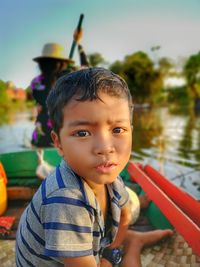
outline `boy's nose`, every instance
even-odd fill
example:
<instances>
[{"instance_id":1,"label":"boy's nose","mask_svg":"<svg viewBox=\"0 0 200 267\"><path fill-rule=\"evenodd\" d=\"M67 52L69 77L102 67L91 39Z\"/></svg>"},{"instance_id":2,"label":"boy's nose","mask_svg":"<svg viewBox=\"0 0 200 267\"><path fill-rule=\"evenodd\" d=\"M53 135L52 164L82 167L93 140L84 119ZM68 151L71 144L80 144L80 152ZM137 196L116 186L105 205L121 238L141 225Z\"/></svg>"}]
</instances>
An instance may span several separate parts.
<instances>
[{"instance_id":1,"label":"boy's nose","mask_svg":"<svg viewBox=\"0 0 200 267\"><path fill-rule=\"evenodd\" d=\"M100 147L102 148L97 148L95 151L96 154L99 155L106 155L110 154L114 152L114 148L112 147Z\"/></svg>"},{"instance_id":2,"label":"boy's nose","mask_svg":"<svg viewBox=\"0 0 200 267\"><path fill-rule=\"evenodd\" d=\"M96 155L107 155L114 152L115 150L113 143L113 141L112 143L110 139L109 141L109 138L102 137L97 140L96 139L94 151Z\"/></svg>"}]
</instances>

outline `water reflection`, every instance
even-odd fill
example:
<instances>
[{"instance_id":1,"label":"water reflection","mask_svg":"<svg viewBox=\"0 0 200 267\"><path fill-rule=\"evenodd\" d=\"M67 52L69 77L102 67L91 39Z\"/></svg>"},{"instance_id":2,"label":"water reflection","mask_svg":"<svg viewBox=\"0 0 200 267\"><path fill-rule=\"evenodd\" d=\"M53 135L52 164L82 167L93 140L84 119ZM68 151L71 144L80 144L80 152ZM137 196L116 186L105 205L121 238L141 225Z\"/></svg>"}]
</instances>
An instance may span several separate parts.
<instances>
[{"instance_id":1,"label":"water reflection","mask_svg":"<svg viewBox=\"0 0 200 267\"><path fill-rule=\"evenodd\" d=\"M158 109L140 110L136 110L134 115L133 148L132 158L137 161L138 160L143 162L143 164L149 164L153 166L170 179L174 181L178 185L188 190L193 195L200 198L200 179L200 163L199 161L200 157L199 153L200 149L200 118L193 113L181 114L170 113L168 108L156 108Z\"/></svg>"},{"instance_id":2,"label":"water reflection","mask_svg":"<svg viewBox=\"0 0 200 267\"><path fill-rule=\"evenodd\" d=\"M151 148L156 146L155 145L154 140L159 137L162 133L163 128L161 122L159 114L155 110L147 109L145 110L141 109L137 109L139 110L135 110L133 120L133 150L140 153L143 150Z\"/></svg>"},{"instance_id":3,"label":"water reflection","mask_svg":"<svg viewBox=\"0 0 200 267\"><path fill-rule=\"evenodd\" d=\"M23 110L23 111L15 113L13 113L11 117L11 115L9 115L9 123L1 125L0 128L0 153L12 152L17 151L25 150L30 144L29 145L31 135L34 128L34 126L33 115L32 110Z\"/></svg>"},{"instance_id":4,"label":"water reflection","mask_svg":"<svg viewBox=\"0 0 200 267\"><path fill-rule=\"evenodd\" d=\"M137 154L141 157L148 157L162 160L166 160L183 165L191 167L199 167L200 135L200 117L198 117L193 114L180 115L178 114L171 114L167 108L156 108L158 109L140 110L136 110L134 116L133 124L134 128L133 133L133 155Z\"/></svg>"},{"instance_id":5,"label":"water reflection","mask_svg":"<svg viewBox=\"0 0 200 267\"><path fill-rule=\"evenodd\" d=\"M188 118L185 125L184 132L179 148L180 154L181 157L193 160L194 161L196 160L197 162L197 166L199 166L200 156L200 116L197 116L193 111Z\"/></svg>"}]
</instances>

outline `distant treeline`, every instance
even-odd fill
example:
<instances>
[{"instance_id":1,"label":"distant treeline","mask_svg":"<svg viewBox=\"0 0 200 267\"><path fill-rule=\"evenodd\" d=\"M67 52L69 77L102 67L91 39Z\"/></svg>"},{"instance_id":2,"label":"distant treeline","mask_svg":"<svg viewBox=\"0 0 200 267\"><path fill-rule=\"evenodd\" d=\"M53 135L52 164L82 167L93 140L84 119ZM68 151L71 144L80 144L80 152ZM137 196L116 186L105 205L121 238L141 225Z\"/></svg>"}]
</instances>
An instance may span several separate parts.
<instances>
[{"instance_id":1,"label":"distant treeline","mask_svg":"<svg viewBox=\"0 0 200 267\"><path fill-rule=\"evenodd\" d=\"M145 52L139 51L132 54L125 56L123 60L118 60L111 64L107 63L100 53L95 53L88 55L88 58L91 66L104 66L123 77L127 82L133 96L134 102L141 103L157 104L178 102L180 104L189 104L200 98L200 52L191 56L186 59L178 66L169 58L164 57L159 59L158 58L156 64ZM176 77L178 78L183 77L187 80L185 86L171 88L167 90L164 85L164 80L169 77ZM6 83L0 80L0 107L9 105L9 99L6 93ZM30 96L30 88L27 88L27 95Z\"/></svg>"},{"instance_id":2,"label":"distant treeline","mask_svg":"<svg viewBox=\"0 0 200 267\"><path fill-rule=\"evenodd\" d=\"M182 60L181 62L175 63L172 59L165 57L157 59L157 62L153 62L149 55L141 51L139 51L132 54L125 56L123 60L119 61L119 59L110 65L105 61L101 54L97 53L89 55L89 61L92 66L101 65L107 65L109 69L123 77L127 81L135 102L142 103L147 102L152 104L159 103L171 103L178 102L180 105L193 104L196 100L200 98L200 52ZM186 82L184 86L179 87L165 88L164 82L168 77L185 78ZM160 47L156 47L156 49L160 49Z\"/></svg>"}]
</instances>

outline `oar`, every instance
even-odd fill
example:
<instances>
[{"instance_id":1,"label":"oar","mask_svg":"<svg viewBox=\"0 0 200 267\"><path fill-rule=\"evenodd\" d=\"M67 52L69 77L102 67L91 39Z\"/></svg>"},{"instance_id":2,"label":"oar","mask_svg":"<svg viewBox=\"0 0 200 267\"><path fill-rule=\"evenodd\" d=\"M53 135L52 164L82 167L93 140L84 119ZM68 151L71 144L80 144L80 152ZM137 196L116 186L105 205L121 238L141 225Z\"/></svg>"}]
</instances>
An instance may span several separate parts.
<instances>
[{"instance_id":1,"label":"oar","mask_svg":"<svg viewBox=\"0 0 200 267\"><path fill-rule=\"evenodd\" d=\"M76 40L73 40L70 51L69 58L70 59L74 58L73 57L74 52L77 42L76 44ZM79 18L79 22L78 23L76 31L77 29L77 32L80 32L82 24L83 18L84 18L84 14L81 14Z\"/></svg>"}]
</instances>

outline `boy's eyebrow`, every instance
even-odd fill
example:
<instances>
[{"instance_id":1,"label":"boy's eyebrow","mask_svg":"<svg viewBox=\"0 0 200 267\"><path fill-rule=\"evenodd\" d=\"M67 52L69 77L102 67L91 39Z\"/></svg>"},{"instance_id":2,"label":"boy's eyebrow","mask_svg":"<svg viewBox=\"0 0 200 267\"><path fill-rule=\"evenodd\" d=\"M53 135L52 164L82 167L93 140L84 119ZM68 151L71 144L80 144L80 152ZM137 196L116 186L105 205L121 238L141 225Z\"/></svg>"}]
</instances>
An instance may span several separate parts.
<instances>
[{"instance_id":1,"label":"boy's eyebrow","mask_svg":"<svg viewBox=\"0 0 200 267\"><path fill-rule=\"evenodd\" d=\"M78 120L76 121L69 122L68 126L70 127L81 126L94 126L98 124L98 122L96 121L93 122L91 121ZM122 119L114 121L109 120L108 123L108 124L117 123L121 123L128 122L131 120L129 119Z\"/></svg>"},{"instance_id":2,"label":"boy's eyebrow","mask_svg":"<svg viewBox=\"0 0 200 267\"><path fill-rule=\"evenodd\" d=\"M88 125L95 124L88 121L71 121L73 122L69 122L68 126L71 127L75 126Z\"/></svg>"}]
</instances>

